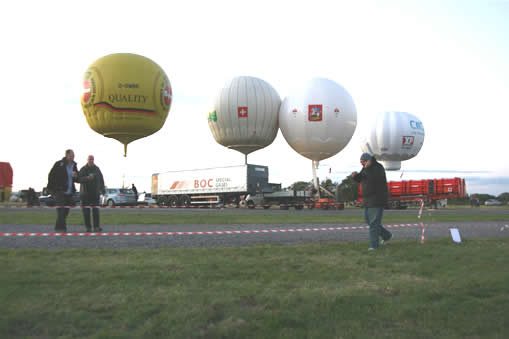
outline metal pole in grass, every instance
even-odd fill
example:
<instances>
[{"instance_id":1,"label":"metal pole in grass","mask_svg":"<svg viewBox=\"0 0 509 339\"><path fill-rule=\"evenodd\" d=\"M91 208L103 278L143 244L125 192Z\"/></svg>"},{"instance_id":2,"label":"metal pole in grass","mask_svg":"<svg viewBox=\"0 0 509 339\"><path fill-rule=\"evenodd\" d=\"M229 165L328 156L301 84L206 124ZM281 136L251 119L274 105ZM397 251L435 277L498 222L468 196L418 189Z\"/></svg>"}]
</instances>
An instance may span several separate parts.
<instances>
[{"instance_id":1,"label":"metal pole in grass","mask_svg":"<svg viewBox=\"0 0 509 339\"><path fill-rule=\"evenodd\" d=\"M418 219L421 219L422 214L424 206L424 201L425 200L421 199L421 205L418 214ZM421 237L421 244L424 244L424 236L425 230L424 223L421 222L421 230L422 228ZM429 209L428 212L429 214Z\"/></svg>"}]
</instances>

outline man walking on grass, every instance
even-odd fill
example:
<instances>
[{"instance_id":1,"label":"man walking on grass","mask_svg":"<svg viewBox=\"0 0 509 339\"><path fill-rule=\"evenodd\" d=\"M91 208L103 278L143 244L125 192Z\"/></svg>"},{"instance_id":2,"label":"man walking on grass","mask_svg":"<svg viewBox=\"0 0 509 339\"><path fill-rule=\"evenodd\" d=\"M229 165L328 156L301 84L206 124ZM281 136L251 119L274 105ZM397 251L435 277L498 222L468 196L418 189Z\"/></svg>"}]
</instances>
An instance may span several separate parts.
<instances>
[{"instance_id":1,"label":"man walking on grass","mask_svg":"<svg viewBox=\"0 0 509 339\"><path fill-rule=\"evenodd\" d=\"M351 177L362 185L362 191L365 220L369 226L370 242L370 246L368 250L376 250L379 246L379 237L382 237L382 245L392 238L392 233L382 226L382 220L384 208L388 201L388 190L385 169L373 156L368 153L363 153L360 158L360 162L363 168L360 173L356 172L351 173Z\"/></svg>"}]
</instances>

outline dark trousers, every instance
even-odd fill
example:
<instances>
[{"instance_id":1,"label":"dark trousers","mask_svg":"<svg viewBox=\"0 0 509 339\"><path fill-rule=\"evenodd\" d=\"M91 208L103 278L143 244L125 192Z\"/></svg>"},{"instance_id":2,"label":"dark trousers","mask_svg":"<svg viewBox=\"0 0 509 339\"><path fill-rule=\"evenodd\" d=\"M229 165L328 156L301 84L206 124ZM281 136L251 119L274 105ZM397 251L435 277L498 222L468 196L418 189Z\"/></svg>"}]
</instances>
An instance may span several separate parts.
<instances>
[{"instance_id":1,"label":"dark trousers","mask_svg":"<svg viewBox=\"0 0 509 339\"><path fill-rule=\"evenodd\" d=\"M366 223L368 223L369 227L370 241L370 247L375 249L379 247L379 237L382 237L383 240L388 240L391 236L391 232L390 232L382 226L382 220L384 208L382 207L364 208L364 215Z\"/></svg>"},{"instance_id":2,"label":"dark trousers","mask_svg":"<svg viewBox=\"0 0 509 339\"><path fill-rule=\"evenodd\" d=\"M81 206L99 206L99 196L81 195ZM90 208L82 208L85 226L87 230L91 230ZM92 208L93 224L94 228L100 228L100 223L99 208Z\"/></svg>"},{"instance_id":3,"label":"dark trousers","mask_svg":"<svg viewBox=\"0 0 509 339\"><path fill-rule=\"evenodd\" d=\"M55 231L60 232L66 232L67 230L66 223L66 219L69 213L69 208L61 208L57 207L57 218L55 226ZM64 193L63 191L57 191L55 194L55 198L56 206L69 206L73 205L72 193L69 195Z\"/></svg>"}]
</instances>

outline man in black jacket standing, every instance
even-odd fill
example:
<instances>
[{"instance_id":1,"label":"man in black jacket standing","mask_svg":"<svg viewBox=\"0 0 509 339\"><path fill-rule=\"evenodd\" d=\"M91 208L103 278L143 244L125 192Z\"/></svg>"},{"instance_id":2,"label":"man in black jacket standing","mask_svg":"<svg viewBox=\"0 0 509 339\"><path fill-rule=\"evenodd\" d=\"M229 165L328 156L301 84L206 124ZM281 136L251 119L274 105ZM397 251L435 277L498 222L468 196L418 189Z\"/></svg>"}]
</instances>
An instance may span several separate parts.
<instances>
[{"instance_id":1,"label":"man in black jacket standing","mask_svg":"<svg viewBox=\"0 0 509 339\"><path fill-rule=\"evenodd\" d=\"M363 168L360 173L354 172L351 175L353 179L362 185L363 204L364 208L364 217L369 226L370 238L370 248L367 250L376 250L379 246L379 237L382 237L382 244L388 241L392 238L392 233L382 226L382 220L384 208L388 201L388 190L386 176L384 167L372 156L368 153L363 153L360 158L360 162Z\"/></svg>"},{"instance_id":2,"label":"man in black jacket standing","mask_svg":"<svg viewBox=\"0 0 509 339\"><path fill-rule=\"evenodd\" d=\"M65 151L65 157L55 163L52 168L48 176L48 181L47 188L50 193L54 195L57 207L57 218L55 227L55 231L63 233L67 232L66 219L69 213L69 208L63 208L57 206L67 206L74 205L72 197L74 192L76 192L74 182L78 182L78 176L77 165L74 161L74 154L73 150L69 149Z\"/></svg>"},{"instance_id":3,"label":"man in black jacket standing","mask_svg":"<svg viewBox=\"0 0 509 339\"><path fill-rule=\"evenodd\" d=\"M104 194L105 187L102 174L99 168L94 164L94 155L89 155L87 159L87 164L80 169L78 176L81 184L80 191L81 206L98 206L100 194ZM99 208L92 208L94 232L98 232L102 231L100 225ZM90 216L90 208L83 207L82 209L84 218L84 222L86 227L86 231L89 232L92 230Z\"/></svg>"}]
</instances>

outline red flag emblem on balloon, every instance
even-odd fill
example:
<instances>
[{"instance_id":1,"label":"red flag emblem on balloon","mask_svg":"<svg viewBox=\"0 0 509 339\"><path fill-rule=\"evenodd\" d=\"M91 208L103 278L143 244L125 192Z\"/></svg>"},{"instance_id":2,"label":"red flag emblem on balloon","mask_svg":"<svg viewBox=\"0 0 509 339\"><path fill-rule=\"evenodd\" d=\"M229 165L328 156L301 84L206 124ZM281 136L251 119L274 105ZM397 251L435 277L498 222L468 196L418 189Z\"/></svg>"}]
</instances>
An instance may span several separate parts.
<instances>
[{"instance_id":1,"label":"red flag emblem on balloon","mask_svg":"<svg viewBox=\"0 0 509 339\"><path fill-rule=\"evenodd\" d=\"M323 112L322 105L309 105L308 118L309 121L322 121L323 117Z\"/></svg>"},{"instance_id":2,"label":"red flag emblem on balloon","mask_svg":"<svg viewBox=\"0 0 509 339\"><path fill-rule=\"evenodd\" d=\"M167 84L164 90L164 101L166 105L170 105L171 104L172 96L172 91L170 86L168 85Z\"/></svg>"},{"instance_id":3,"label":"red flag emblem on balloon","mask_svg":"<svg viewBox=\"0 0 509 339\"><path fill-rule=\"evenodd\" d=\"M90 99L91 95L91 93L90 84L88 80L84 80L83 84L83 88L82 101L86 103Z\"/></svg>"},{"instance_id":4,"label":"red flag emblem on balloon","mask_svg":"<svg viewBox=\"0 0 509 339\"><path fill-rule=\"evenodd\" d=\"M248 107L238 107L238 116L239 118L243 118L248 117Z\"/></svg>"}]
</instances>

